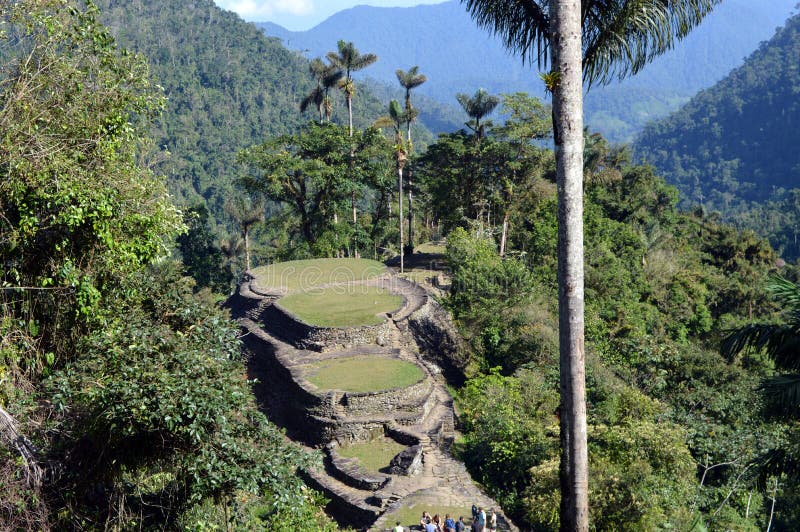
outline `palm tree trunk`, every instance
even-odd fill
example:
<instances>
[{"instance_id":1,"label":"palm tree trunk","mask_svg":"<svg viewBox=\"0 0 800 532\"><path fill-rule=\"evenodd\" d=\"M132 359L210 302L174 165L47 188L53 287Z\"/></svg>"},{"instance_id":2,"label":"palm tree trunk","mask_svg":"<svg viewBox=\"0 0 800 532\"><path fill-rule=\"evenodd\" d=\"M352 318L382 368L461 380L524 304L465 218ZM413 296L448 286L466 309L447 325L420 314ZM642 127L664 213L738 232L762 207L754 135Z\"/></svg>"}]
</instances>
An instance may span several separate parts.
<instances>
[{"instance_id":1,"label":"palm tree trunk","mask_svg":"<svg viewBox=\"0 0 800 532\"><path fill-rule=\"evenodd\" d=\"M500 245L500 256L503 257L505 253L506 242L507 238L509 214L507 210L504 215L503 221L501 238Z\"/></svg>"},{"instance_id":2,"label":"palm tree trunk","mask_svg":"<svg viewBox=\"0 0 800 532\"><path fill-rule=\"evenodd\" d=\"M400 269L400 273L404 273L404 234L403 227L404 223L403 210L403 166L398 161L398 187L399 195L398 193L399 223L399 237Z\"/></svg>"},{"instance_id":3,"label":"palm tree trunk","mask_svg":"<svg viewBox=\"0 0 800 532\"><path fill-rule=\"evenodd\" d=\"M413 234L413 188L412 190L413 182L412 183L413 169L409 164L409 168L407 172L408 176L408 223L409 227L408 238L408 242L411 249L413 250L414 241Z\"/></svg>"},{"instance_id":4,"label":"palm tree trunk","mask_svg":"<svg viewBox=\"0 0 800 532\"><path fill-rule=\"evenodd\" d=\"M349 136L352 137L354 132L353 125L352 99L352 96L349 94L347 94L347 101L349 120Z\"/></svg>"},{"instance_id":5,"label":"palm tree trunk","mask_svg":"<svg viewBox=\"0 0 800 532\"><path fill-rule=\"evenodd\" d=\"M559 298L560 389L561 395L560 417L561 451L560 474L561 496L560 527L562 531L588 531L588 462L585 393L583 204L583 129L581 22L581 0L551 0L552 25L551 47L553 71L557 73L557 84L553 89L553 106L558 192L558 274Z\"/></svg>"},{"instance_id":6,"label":"palm tree trunk","mask_svg":"<svg viewBox=\"0 0 800 532\"><path fill-rule=\"evenodd\" d=\"M245 225L243 232L244 239L245 245L246 267L246 271L250 272L251 268L250 258L249 235L249 230Z\"/></svg>"}]
</instances>

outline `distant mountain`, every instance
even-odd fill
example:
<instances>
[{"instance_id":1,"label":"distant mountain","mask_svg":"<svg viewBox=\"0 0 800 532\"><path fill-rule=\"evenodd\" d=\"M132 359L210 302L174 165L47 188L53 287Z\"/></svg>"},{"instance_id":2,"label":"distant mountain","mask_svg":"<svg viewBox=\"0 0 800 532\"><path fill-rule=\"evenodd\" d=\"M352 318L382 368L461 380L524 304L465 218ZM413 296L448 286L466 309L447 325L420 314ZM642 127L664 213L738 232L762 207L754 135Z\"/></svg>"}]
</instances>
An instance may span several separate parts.
<instances>
[{"instance_id":1,"label":"distant mountain","mask_svg":"<svg viewBox=\"0 0 800 532\"><path fill-rule=\"evenodd\" d=\"M800 15L797 15L747 59L744 64L711 88L700 93L681 109L662 121L649 125L634 144L637 157L655 165L667 179L679 187L688 205L699 204L710 210L719 210L723 216L771 237L775 247L783 250L786 256L793 257L800 255L797 236L800 229L800 90Z\"/></svg>"},{"instance_id":2,"label":"distant mountain","mask_svg":"<svg viewBox=\"0 0 800 532\"><path fill-rule=\"evenodd\" d=\"M430 79L418 92L448 104L454 104L454 95L459 92L471 93L482 87L494 93L524 91L543 97L543 86L536 69L523 66L519 58L510 56L499 40L476 26L461 3L456 0L435 5L423 5L410 8L381 8L360 6L340 12L306 32L291 32L271 23L258 24L266 33L281 38L288 48L301 51L310 58L334 49L338 39L352 40L360 50L376 53L381 59L367 71L369 76L394 84L394 70L417 65ZM587 123L613 140L629 141L647 121L664 116L684 103L700 89L710 86L734 68L780 25L787 19L797 0L772 0L760 2L749 0L726 0L677 48L659 59L634 78L590 91L586 104Z\"/></svg>"}]
</instances>

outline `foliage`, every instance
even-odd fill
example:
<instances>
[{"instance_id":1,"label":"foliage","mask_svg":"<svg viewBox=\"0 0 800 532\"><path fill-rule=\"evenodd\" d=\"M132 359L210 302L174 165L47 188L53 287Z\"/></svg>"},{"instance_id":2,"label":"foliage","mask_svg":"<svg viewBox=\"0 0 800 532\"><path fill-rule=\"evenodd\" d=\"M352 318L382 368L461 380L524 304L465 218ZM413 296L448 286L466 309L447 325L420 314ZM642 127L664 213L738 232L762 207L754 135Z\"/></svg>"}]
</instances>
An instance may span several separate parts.
<instances>
[{"instance_id":1,"label":"foliage","mask_svg":"<svg viewBox=\"0 0 800 532\"><path fill-rule=\"evenodd\" d=\"M761 418L758 383L773 370L764 356L749 355L733 366L715 352L722 330L746 322L747 315L771 315L773 307L761 285L777 261L769 245L750 232L740 232L701 212L679 212L677 193L648 167L632 165L627 151L586 133L585 198L587 337L587 383L589 414L592 521L600 528L651 529L661 526L688 527L698 519L711 529L752 529L767 518L766 494L751 463L764 450L788 437L790 427ZM552 302L555 292L557 235L555 189L548 171L518 185L509 197L512 228L508 256L500 258L491 231L475 220L448 234L448 260L452 273L452 290L446 301L470 346L472 378L458 396L465 429L463 457L471 470L525 527L549 529L558 525L557 421L527 412L528 405L540 405L544 396L557 405L557 322ZM514 137L495 128L484 142L509 143ZM789 484L777 494L779 501L790 501ZM474 412L483 412L480 422L469 421ZM439 189L429 188L434 205ZM530 470L522 475L520 461ZM487 427L506 427L496 433Z\"/></svg>"},{"instance_id":2,"label":"foliage","mask_svg":"<svg viewBox=\"0 0 800 532\"><path fill-rule=\"evenodd\" d=\"M143 133L163 103L142 59L117 48L92 3L28 0L1 5L0 134L0 251L2 295L0 302L0 447L0 528L25 529L176 528L188 512L206 505L217 519L241 499L258 499L268 515L306 514L330 529L318 515L322 500L302 486L295 470L314 464L313 457L286 443L283 436L256 408L239 354L236 326L218 309L205 303L208 293L193 294L194 283L180 276L181 266L164 259L168 243L183 229L180 212L172 206L161 178L148 170L143 152L149 145ZM187 245L208 248L209 234L196 225ZM238 517L221 521L248 529L246 514L233 513ZM160 268L144 270L155 262Z\"/></svg>"},{"instance_id":3,"label":"foliage","mask_svg":"<svg viewBox=\"0 0 800 532\"><path fill-rule=\"evenodd\" d=\"M239 159L251 168L252 174L242 179L243 186L252 193L264 194L267 198L283 205L287 213L292 219L291 237L300 241L312 256L330 256L349 245L354 228L348 223L335 221L337 212L344 211L352 195L371 197L375 196L369 218L356 228L360 247L368 249L385 244L385 236L380 222L388 217L385 207L392 185L390 150L387 143L376 129L369 128L350 137L347 129L337 125L309 123L299 134L276 137L242 152Z\"/></svg>"},{"instance_id":4,"label":"foliage","mask_svg":"<svg viewBox=\"0 0 800 532\"><path fill-rule=\"evenodd\" d=\"M178 237L176 243L181 255L182 262L186 268L187 273L195 279L198 289L207 287L219 293L224 294L229 292L232 279L232 272L225 267L225 260L223 251L218 246L210 229L208 208L201 204L185 211L184 216L184 222L188 228L187 232Z\"/></svg>"}]
</instances>

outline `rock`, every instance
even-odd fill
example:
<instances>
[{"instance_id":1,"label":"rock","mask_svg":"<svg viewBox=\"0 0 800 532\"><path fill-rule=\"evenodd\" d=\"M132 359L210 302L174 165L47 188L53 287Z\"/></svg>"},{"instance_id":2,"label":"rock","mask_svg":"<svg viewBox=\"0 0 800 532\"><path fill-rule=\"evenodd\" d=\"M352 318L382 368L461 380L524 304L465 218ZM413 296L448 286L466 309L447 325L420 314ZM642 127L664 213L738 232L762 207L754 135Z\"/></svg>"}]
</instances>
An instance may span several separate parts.
<instances>
[{"instance_id":1,"label":"rock","mask_svg":"<svg viewBox=\"0 0 800 532\"><path fill-rule=\"evenodd\" d=\"M392 460L390 464L390 472L393 474L410 476L418 474L422 469L422 458L423 454L421 445L415 445L405 449L396 455Z\"/></svg>"}]
</instances>

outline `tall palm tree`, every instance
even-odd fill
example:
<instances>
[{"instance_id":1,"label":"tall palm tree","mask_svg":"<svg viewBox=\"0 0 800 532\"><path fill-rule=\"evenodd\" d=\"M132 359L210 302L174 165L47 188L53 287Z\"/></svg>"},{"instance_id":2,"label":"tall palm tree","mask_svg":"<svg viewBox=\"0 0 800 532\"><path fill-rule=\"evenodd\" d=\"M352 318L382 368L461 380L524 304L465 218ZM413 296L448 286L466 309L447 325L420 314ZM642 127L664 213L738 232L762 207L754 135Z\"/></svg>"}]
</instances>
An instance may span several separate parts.
<instances>
[{"instance_id":1,"label":"tall palm tree","mask_svg":"<svg viewBox=\"0 0 800 532\"><path fill-rule=\"evenodd\" d=\"M455 97L469 117L475 121L465 124L474 131L479 141L483 138L485 131L485 124L481 124L481 119L491 114L500 102L498 97L490 94L484 89L480 89L471 97L461 92Z\"/></svg>"},{"instance_id":2,"label":"tall palm tree","mask_svg":"<svg viewBox=\"0 0 800 532\"><path fill-rule=\"evenodd\" d=\"M339 83L345 94L348 108L349 122L349 131L351 138L353 135L352 99L355 92L355 85L352 79L352 73L363 69L377 61L378 57L373 53L361 54L352 42L346 42L340 39L337 44L338 48L336 52L328 52L326 56L332 66L343 71L344 75Z\"/></svg>"},{"instance_id":3,"label":"tall palm tree","mask_svg":"<svg viewBox=\"0 0 800 532\"><path fill-rule=\"evenodd\" d=\"M544 76L548 89L553 93L553 118L559 198L559 309L561 384L561 530L588 530L588 464L586 443L583 275L582 178L583 166L582 81L603 83L638 72L653 59L672 47L676 41L687 34L722 0L462 0L478 24L501 36L507 48L520 54L524 61L536 62L540 68L549 63L551 71Z\"/></svg>"},{"instance_id":4,"label":"tall palm tree","mask_svg":"<svg viewBox=\"0 0 800 532\"><path fill-rule=\"evenodd\" d=\"M411 91L427 81L427 77L419 72L419 66L413 66L406 72L400 69L396 70L396 75L400 84L405 90L405 107L408 118L406 122L407 132L407 139L409 155L413 155L413 146L411 128L416 116L412 117ZM411 164L409 164L406 173L408 177L408 215L409 233L408 237L410 249L413 251L414 246L413 227L413 169Z\"/></svg>"},{"instance_id":5,"label":"tall palm tree","mask_svg":"<svg viewBox=\"0 0 800 532\"><path fill-rule=\"evenodd\" d=\"M301 102L300 109L303 113L312 103L318 108L320 124L326 117L329 121L332 111L332 107L328 93L331 88L337 85L344 75L342 71L332 65L327 64L320 58L314 58L309 65L309 70L316 81L316 86Z\"/></svg>"},{"instance_id":6,"label":"tall palm tree","mask_svg":"<svg viewBox=\"0 0 800 532\"><path fill-rule=\"evenodd\" d=\"M332 66L343 71L344 75L339 82L340 87L342 88L345 94L348 108L349 126L349 134L351 138L354 133L353 124L352 99L355 92L355 84L352 78L352 73L363 69L377 61L378 57L373 53L361 54L352 42L346 42L340 39L337 44L338 51L334 52L328 52L326 56ZM357 221L357 214L355 198L355 190L351 197L351 203L354 229L356 229ZM358 255L358 246L354 245L356 258Z\"/></svg>"},{"instance_id":7,"label":"tall palm tree","mask_svg":"<svg viewBox=\"0 0 800 532\"><path fill-rule=\"evenodd\" d=\"M374 126L379 128L386 127L392 127L394 130L394 146L396 166L398 177L398 210L399 228L400 272L404 273L404 241L403 198L403 170L406 164L407 158L407 146L402 134L402 128L403 124L416 117L416 110L412 109L403 109L397 100L391 100L388 110L389 112L388 116L381 117L375 121Z\"/></svg>"}]
</instances>

